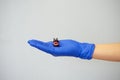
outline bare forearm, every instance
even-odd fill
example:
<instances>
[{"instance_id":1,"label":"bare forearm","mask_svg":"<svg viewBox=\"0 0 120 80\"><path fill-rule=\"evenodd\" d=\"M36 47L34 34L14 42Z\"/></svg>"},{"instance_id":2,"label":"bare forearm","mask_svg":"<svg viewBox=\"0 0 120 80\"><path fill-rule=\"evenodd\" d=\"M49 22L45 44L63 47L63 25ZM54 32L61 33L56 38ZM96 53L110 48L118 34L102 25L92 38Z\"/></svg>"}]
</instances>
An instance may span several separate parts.
<instances>
[{"instance_id":1,"label":"bare forearm","mask_svg":"<svg viewBox=\"0 0 120 80\"><path fill-rule=\"evenodd\" d=\"M93 54L93 58L96 59L106 60L113 61L120 61L120 43L115 43L111 44L96 44L96 46Z\"/></svg>"}]
</instances>

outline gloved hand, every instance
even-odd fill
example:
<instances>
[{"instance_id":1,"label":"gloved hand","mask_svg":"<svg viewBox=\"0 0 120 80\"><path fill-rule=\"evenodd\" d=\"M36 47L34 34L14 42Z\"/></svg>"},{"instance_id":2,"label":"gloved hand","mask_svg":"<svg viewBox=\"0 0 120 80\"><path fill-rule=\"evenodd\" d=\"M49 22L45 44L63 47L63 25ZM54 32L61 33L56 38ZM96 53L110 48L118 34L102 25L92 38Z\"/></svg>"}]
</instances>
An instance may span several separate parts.
<instances>
[{"instance_id":1,"label":"gloved hand","mask_svg":"<svg viewBox=\"0 0 120 80\"><path fill-rule=\"evenodd\" d=\"M95 44L85 43L81 43L74 40L66 39L68 40L59 40L59 47L54 47L53 45L53 41L45 42L40 41L36 40L29 40L28 43L32 46L38 49L53 55L54 56L71 56L78 57L84 59L92 59L93 51L94 53Z\"/></svg>"}]
</instances>

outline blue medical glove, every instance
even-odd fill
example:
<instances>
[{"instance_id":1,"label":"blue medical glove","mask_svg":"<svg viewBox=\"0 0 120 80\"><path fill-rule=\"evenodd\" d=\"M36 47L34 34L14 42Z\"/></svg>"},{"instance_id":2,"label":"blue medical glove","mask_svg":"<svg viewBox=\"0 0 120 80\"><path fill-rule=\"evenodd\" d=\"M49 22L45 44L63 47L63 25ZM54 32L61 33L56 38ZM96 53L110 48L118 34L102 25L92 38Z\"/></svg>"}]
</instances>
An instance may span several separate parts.
<instances>
[{"instance_id":1,"label":"blue medical glove","mask_svg":"<svg viewBox=\"0 0 120 80\"><path fill-rule=\"evenodd\" d=\"M95 44L85 43L81 43L74 40L66 39L68 40L59 40L59 46L58 47L54 47L53 45L53 41L45 42L44 42L37 40L29 40L28 43L32 46L38 49L48 53L54 56L71 56L78 57L84 59L92 59L93 51L94 53Z\"/></svg>"}]
</instances>

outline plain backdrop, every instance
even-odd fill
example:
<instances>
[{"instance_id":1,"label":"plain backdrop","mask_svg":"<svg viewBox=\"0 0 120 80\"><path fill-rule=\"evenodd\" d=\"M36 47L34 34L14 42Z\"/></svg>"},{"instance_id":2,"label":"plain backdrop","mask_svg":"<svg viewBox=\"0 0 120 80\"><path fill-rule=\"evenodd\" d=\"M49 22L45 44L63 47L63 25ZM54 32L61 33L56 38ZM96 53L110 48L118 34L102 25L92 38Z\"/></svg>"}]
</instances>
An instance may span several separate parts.
<instances>
[{"instance_id":1,"label":"plain backdrop","mask_svg":"<svg viewBox=\"0 0 120 80\"><path fill-rule=\"evenodd\" d=\"M30 39L36 39L44 41L51 41L54 37L58 37L60 39L71 39L76 40L80 42L85 42L98 44L101 43L109 43L120 42L120 0L0 0L0 80L120 80L120 62L114 62L99 60L91 59L93 60L83 60L79 58L69 57L55 57L51 55L36 49L30 46L27 42Z\"/></svg>"}]
</instances>

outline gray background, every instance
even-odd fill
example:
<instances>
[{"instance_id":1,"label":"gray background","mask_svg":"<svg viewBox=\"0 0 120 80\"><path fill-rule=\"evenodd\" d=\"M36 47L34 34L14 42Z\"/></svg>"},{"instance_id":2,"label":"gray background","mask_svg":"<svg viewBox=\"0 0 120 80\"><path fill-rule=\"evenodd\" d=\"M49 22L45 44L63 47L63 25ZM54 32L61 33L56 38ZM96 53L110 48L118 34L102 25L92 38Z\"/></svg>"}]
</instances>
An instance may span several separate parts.
<instances>
[{"instance_id":1,"label":"gray background","mask_svg":"<svg viewBox=\"0 0 120 80\"><path fill-rule=\"evenodd\" d=\"M99 43L107 43L120 42L120 0L0 0L0 80L120 80L120 63L118 62L113 62L91 59L93 60L83 60L78 58L70 57L54 57L41 51L29 46L27 43L27 40L32 39L37 39L45 41L48 41L53 39L53 37L57 37L60 39L65 39L67 38L76 40L82 42L86 42L98 44Z\"/></svg>"}]
</instances>

